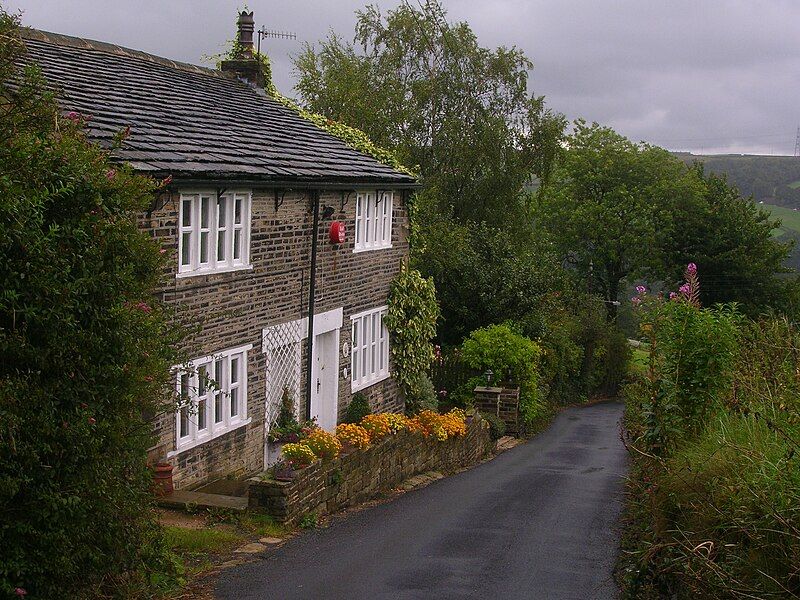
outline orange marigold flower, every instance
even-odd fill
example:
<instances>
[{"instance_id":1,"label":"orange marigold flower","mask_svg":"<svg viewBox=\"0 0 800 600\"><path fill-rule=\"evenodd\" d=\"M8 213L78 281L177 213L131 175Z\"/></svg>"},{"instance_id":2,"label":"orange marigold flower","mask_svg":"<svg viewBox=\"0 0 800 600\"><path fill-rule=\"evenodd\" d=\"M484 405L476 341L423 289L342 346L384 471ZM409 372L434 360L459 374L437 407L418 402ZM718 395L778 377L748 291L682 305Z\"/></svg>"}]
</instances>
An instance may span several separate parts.
<instances>
[{"instance_id":1,"label":"orange marigold flower","mask_svg":"<svg viewBox=\"0 0 800 600\"><path fill-rule=\"evenodd\" d=\"M370 444L370 437L368 432L362 426L355 424L339 424L336 429L336 436L343 446L347 446L359 449L367 448Z\"/></svg>"},{"instance_id":2,"label":"orange marigold flower","mask_svg":"<svg viewBox=\"0 0 800 600\"><path fill-rule=\"evenodd\" d=\"M371 441L374 442L383 438L391 433L391 426L386 414L371 414L365 416L361 421L360 425L368 432Z\"/></svg>"}]
</instances>

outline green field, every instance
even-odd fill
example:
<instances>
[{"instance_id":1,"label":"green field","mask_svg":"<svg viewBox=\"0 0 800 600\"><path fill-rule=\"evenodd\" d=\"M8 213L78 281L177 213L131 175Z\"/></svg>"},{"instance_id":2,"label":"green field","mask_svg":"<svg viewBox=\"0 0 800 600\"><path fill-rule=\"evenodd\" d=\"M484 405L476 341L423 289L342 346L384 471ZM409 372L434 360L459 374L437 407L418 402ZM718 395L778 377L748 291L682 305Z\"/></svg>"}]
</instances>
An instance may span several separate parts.
<instances>
[{"instance_id":1,"label":"green field","mask_svg":"<svg viewBox=\"0 0 800 600\"><path fill-rule=\"evenodd\" d=\"M784 232L800 232L800 210L795 210L788 208L763 204L759 207L769 211L773 217L781 219L781 227L773 232L777 236Z\"/></svg>"}]
</instances>

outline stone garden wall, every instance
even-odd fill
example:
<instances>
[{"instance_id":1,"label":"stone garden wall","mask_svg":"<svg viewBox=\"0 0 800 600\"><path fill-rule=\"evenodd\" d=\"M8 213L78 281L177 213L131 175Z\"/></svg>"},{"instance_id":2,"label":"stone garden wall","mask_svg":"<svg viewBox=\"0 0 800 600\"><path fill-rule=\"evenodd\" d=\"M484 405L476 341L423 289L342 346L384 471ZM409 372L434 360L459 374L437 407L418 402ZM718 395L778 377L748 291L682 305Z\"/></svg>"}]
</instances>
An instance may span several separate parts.
<instances>
[{"instance_id":1,"label":"stone garden wall","mask_svg":"<svg viewBox=\"0 0 800 600\"><path fill-rule=\"evenodd\" d=\"M314 512L321 514L329 513L372 499L381 492L393 488L414 475L430 471L446 473L477 463L492 452L495 444L490 437L488 424L484 420L476 419L467 425L467 435L441 441L405 430L389 436L365 450L358 450L324 463L320 461L296 473L294 481L287 482L257 477L250 480L249 501L250 508L260 508L281 522L296 523L305 513Z\"/></svg>"}]
</instances>

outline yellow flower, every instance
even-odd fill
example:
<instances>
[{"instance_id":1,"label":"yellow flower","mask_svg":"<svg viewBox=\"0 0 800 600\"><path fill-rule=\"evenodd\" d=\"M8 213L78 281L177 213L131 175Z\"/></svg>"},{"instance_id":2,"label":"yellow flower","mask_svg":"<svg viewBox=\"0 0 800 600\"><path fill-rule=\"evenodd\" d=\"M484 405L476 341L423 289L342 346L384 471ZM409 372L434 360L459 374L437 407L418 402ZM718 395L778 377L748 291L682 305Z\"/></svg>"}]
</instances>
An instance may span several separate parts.
<instances>
[{"instance_id":1,"label":"yellow flower","mask_svg":"<svg viewBox=\"0 0 800 600\"><path fill-rule=\"evenodd\" d=\"M304 443L290 443L284 444L281 450L282 455L291 463L293 467L302 468L308 466L316 460L316 456L312 450Z\"/></svg>"},{"instance_id":2,"label":"yellow flower","mask_svg":"<svg viewBox=\"0 0 800 600\"><path fill-rule=\"evenodd\" d=\"M368 432L362 426L355 424L339 424L336 429L336 436L341 444L361 449L366 448L370 445L370 437Z\"/></svg>"},{"instance_id":3,"label":"yellow flower","mask_svg":"<svg viewBox=\"0 0 800 600\"><path fill-rule=\"evenodd\" d=\"M319 428L317 428L301 442L310 448L317 457L325 461L330 460L337 457L341 450L341 444L336 436Z\"/></svg>"},{"instance_id":4,"label":"yellow flower","mask_svg":"<svg viewBox=\"0 0 800 600\"><path fill-rule=\"evenodd\" d=\"M362 419L360 424L368 433L372 442L379 440L387 435L391 434L391 429L389 420L387 414L371 414L366 416Z\"/></svg>"}]
</instances>

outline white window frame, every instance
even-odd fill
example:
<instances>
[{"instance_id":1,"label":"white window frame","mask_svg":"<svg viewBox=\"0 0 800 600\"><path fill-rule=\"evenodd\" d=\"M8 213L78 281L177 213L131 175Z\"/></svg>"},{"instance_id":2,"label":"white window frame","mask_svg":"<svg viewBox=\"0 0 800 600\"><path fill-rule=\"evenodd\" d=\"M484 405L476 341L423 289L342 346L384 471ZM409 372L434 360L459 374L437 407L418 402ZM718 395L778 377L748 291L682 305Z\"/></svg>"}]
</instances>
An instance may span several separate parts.
<instances>
[{"instance_id":1,"label":"white window frame","mask_svg":"<svg viewBox=\"0 0 800 600\"><path fill-rule=\"evenodd\" d=\"M388 306L380 306L351 316L351 388L353 392L363 389L386 379L390 376L389 365L389 336L385 321L388 310Z\"/></svg>"},{"instance_id":2,"label":"white window frame","mask_svg":"<svg viewBox=\"0 0 800 600\"><path fill-rule=\"evenodd\" d=\"M250 260L251 214L252 192L244 190L228 190L218 197L217 192L210 190L183 190L180 194L178 210L178 269L176 278L207 274L252 269ZM206 223L201 222L202 214L202 206L205 201L209 204ZM239 223L234 222L236 202L241 206ZM234 259L235 241L237 234L239 238L239 257ZM225 210L223 219L220 219L219 202L224 201ZM224 256L220 257L219 248L220 235L222 235ZM202 240L205 240L206 253L205 257L201 256ZM224 218L224 225L219 225Z\"/></svg>"},{"instance_id":3,"label":"white window frame","mask_svg":"<svg viewBox=\"0 0 800 600\"><path fill-rule=\"evenodd\" d=\"M254 345L250 344L223 351L191 361L185 365L173 367L176 374L176 391L180 400L188 395L188 400L179 406L175 414L175 451L168 453L168 457L174 456L248 424L252 421L247 414L248 353ZM200 375L204 370L217 385L202 385ZM232 394L235 390L238 406L236 414L232 414ZM234 361L238 361L237 368L238 372L235 377L231 367ZM200 427L202 419L201 414L203 405L205 410L204 427ZM182 421L185 425L186 435L182 435ZM217 373L218 367L222 367L222 374ZM223 414L218 420L219 411Z\"/></svg>"},{"instance_id":4,"label":"white window frame","mask_svg":"<svg viewBox=\"0 0 800 600\"><path fill-rule=\"evenodd\" d=\"M362 190L356 192L355 213L355 236L354 253L387 248L392 248L392 219L394 192L390 190Z\"/></svg>"}]
</instances>

